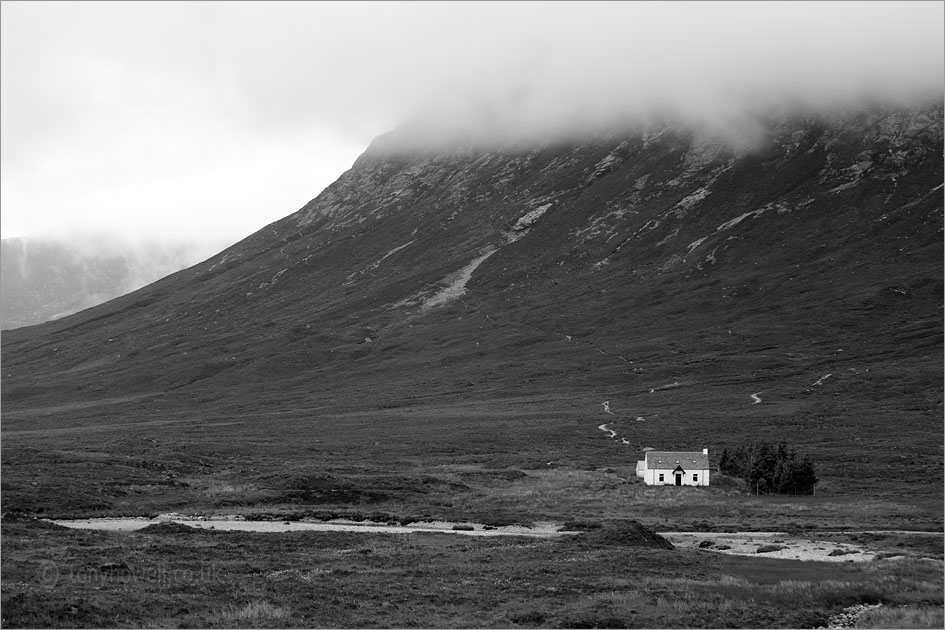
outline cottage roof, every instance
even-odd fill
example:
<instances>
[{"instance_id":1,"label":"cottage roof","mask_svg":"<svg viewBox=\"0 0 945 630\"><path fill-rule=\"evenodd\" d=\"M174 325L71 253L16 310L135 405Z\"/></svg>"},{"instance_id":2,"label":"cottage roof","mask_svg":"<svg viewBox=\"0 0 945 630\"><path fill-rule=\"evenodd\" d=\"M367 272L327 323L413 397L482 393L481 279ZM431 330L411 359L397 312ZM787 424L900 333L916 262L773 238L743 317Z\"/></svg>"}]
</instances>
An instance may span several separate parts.
<instances>
[{"instance_id":1,"label":"cottage roof","mask_svg":"<svg viewBox=\"0 0 945 630\"><path fill-rule=\"evenodd\" d=\"M685 470L705 470L709 469L708 455L702 452L682 452L660 451L650 451L645 453L646 468L651 469L673 469L680 465Z\"/></svg>"}]
</instances>

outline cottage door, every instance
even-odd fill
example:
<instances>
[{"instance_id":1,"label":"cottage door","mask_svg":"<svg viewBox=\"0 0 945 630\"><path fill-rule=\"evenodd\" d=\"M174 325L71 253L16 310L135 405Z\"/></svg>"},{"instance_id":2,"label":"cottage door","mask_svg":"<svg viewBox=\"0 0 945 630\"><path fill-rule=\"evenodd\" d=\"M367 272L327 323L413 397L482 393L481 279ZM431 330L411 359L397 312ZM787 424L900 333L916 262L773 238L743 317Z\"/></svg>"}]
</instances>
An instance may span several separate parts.
<instances>
[{"instance_id":1,"label":"cottage door","mask_svg":"<svg viewBox=\"0 0 945 630\"><path fill-rule=\"evenodd\" d=\"M682 484L683 474L681 473L676 473L675 476L675 485L677 486L681 486Z\"/></svg>"}]
</instances>

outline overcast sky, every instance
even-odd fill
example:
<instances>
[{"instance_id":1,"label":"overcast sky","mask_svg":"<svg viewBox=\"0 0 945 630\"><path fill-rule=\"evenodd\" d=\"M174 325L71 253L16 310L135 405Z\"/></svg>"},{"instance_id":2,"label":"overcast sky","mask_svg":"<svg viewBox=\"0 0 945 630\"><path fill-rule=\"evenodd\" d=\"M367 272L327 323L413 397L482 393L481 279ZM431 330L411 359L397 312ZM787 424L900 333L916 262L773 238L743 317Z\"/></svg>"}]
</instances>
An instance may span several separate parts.
<instances>
[{"instance_id":1,"label":"overcast sky","mask_svg":"<svg viewBox=\"0 0 945 630\"><path fill-rule=\"evenodd\" d=\"M909 98L943 92L945 2L606 2L444 3L212 2L3 2L0 6L2 153L0 201L3 238L44 231L106 228L130 235L157 235L233 242L300 208L347 169L372 139L417 111L440 111L451 124L465 121L465 112L492 108L508 127L545 133L585 121L670 107L699 120L726 118L747 103L796 101L822 104L861 100L866 96Z\"/></svg>"}]
</instances>

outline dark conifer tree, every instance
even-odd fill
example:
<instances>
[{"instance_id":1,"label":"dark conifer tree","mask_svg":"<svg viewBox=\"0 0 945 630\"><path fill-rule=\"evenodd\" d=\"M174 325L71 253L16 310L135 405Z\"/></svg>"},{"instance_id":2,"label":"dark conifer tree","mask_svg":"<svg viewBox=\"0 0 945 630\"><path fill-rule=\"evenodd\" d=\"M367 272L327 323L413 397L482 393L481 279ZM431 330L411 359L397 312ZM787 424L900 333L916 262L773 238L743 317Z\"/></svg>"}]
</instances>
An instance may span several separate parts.
<instances>
[{"instance_id":1,"label":"dark conifer tree","mask_svg":"<svg viewBox=\"0 0 945 630\"><path fill-rule=\"evenodd\" d=\"M776 445L764 442L753 442L750 446L739 445L733 450L724 447L719 462L719 471L745 480L751 493L807 493L811 492L817 480L813 465L808 456L799 461L795 449L790 448L783 442Z\"/></svg>"}]
</instances>

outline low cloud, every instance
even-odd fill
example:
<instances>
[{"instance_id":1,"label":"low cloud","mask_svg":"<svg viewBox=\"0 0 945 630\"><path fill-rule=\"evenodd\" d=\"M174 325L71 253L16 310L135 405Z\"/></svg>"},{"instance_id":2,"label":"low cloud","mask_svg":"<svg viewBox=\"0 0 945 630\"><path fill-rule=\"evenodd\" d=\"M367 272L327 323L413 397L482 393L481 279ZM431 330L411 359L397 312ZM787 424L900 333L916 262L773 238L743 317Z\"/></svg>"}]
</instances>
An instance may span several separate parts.
<instances>
[{"instance_id":1,"label":"low cloud","mask_svg":"<svg viewBox=\"0 0 945 630\"><path fill-rule=\"evenodd\" d=\"M695 3L595 3L578 5L551 3L527 15L519 5L509 9L508 21L493 27L504 35L492 48L486 41L457 43L460 71L444 91L429 95L423 115L446 137L450 131L492 133L498 136L540 139L563 135L579 136L609 125L677 119L731 135L755 116L786 109L823 110L854 106L869 102L903 103L942 98L945 72L943 64L943 5L931 3ZM476 64L472 58L485 48Z\"/></svg>"},{"instance_id":2,"label":"low cloud","mask_svg":"<svg viewBox=\"0 0 945 630\"><path fill-rule=\"evenodd\" d=\"M651 2L107 3L2 3L2 187L4 214L49 215L62 224L102 217L99 223L149 231L232 231L235 239L297 209L345 170L370 140L412 117L422 121L442 139L457 134L497 140L585 134L607 124L673 116L716 129L740 129L750 113L788 106L823 108L874 100L941 99L945 85L942 2ZM4 230L13 229L13 219L4 219Z\"/></svg>"}]
</instances>

